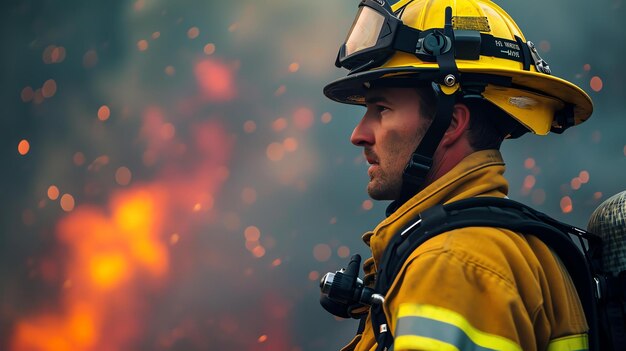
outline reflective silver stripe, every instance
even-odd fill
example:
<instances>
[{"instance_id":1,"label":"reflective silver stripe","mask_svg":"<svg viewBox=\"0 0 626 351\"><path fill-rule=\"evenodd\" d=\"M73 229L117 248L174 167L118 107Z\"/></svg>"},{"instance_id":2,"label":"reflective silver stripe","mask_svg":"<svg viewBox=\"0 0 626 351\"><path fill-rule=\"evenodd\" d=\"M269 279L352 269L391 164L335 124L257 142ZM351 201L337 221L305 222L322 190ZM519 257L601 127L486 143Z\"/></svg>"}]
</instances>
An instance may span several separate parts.
<instances>
[{"instance_id":1,"label":"reflective silver stripe","mask_svg":"<svg viewBox=\"0 0 626 351\"><path fill-rule=\"evenodd\" d=\"M461 349L466 350L490 350L513 351L522 351L519 344L503 336L487 333L476 328L462 315L457 312L438 306L422 304L401 303L397 314L398 326L396 330L396 349L443 350L457 351Z\"/></svg>"},{"instance_id":2,"label":"reflective silver stripe","mask_svg":"<svg viewBox=\"0 0 626 351\"><path fill-rule=\"evenodd\" d=\"M399 319L396 331L396 340L402 336L420 336L431 339L437 340L455 347L460 350L469 351L478 351L501 350L502 344L498 343L494 343L491 347L488 345L478 345L460 328L451 324L446 323L422 317L404 317ZM396 349L405 349L407 345L402 345L405 347L400 347L396 344Z\"/></svg>"}]
</instances>

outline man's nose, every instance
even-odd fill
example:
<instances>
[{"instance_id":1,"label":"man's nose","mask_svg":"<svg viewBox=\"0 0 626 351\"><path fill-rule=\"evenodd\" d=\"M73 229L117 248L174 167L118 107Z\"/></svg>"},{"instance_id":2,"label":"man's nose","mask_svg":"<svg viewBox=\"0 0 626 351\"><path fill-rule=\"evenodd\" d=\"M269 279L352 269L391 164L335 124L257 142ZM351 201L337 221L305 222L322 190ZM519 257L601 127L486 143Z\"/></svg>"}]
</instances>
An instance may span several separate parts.
<instances>
[{"instance_id":1,"label":"man's nose","mask_svg":"<svg viewBox=\"0 0 626 351\"><path fill-rule=\"evenodd\" d=\"M354 129L350 139L352 144L359 146L366 146L374 144L374 136L366 114L357 125Z\"/></svg>"}]
</instances>

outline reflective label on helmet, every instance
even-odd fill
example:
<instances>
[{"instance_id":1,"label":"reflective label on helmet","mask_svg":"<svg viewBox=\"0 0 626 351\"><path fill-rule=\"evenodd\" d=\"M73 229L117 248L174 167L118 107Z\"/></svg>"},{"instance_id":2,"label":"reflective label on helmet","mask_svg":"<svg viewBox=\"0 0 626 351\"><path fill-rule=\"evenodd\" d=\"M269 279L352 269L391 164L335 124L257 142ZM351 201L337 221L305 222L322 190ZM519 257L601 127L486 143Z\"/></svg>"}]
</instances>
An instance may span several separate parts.
<instances>
[{"instance_id":1,"label":"reflective label on helmet","mask_svg":"<svg viewBox=\"0 0 626 351\"><path fill-rule=\"evenodd\" d=\"M482 32L490 32L490 28L489 23L487 17L482 17L460 16L452 16L452 24L454 29L465 30L474 30Z\"/></svg>"}]
</instances>

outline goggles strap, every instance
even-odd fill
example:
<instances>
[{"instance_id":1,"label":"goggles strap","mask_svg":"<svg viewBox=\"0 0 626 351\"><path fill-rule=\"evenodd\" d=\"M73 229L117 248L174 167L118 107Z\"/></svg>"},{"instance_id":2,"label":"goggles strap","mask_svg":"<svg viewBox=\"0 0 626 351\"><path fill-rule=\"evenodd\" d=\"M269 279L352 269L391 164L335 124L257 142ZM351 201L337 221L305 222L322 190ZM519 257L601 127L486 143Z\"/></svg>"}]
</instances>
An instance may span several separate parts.
<instances>
[{"instance_id":1,"label":"goggles strap","mask_svg":"<svg viewBox=\"0 0 626 351\"><path fill-rule=\"evenodd\" d=\"M451 20L452 14L451 8L447 6L445 14L445 22L444 33L447 37L452 39L452 45L449 50L437 56L437 62L439 66L439 70L441 74L439 78L440 82L433 82L432 86L437 98L437 111L430 125L405 168L403 174L403 180L400 203L404 202L417 193L423 186L432 166L433 156L437 148L450 124L452 117L453 108L456 101L456 93L458 90L458 71L455 60L454 53L454 38ZM448 88L446 92L441 88L440 84Z\"/></svg>"}]
</instances>

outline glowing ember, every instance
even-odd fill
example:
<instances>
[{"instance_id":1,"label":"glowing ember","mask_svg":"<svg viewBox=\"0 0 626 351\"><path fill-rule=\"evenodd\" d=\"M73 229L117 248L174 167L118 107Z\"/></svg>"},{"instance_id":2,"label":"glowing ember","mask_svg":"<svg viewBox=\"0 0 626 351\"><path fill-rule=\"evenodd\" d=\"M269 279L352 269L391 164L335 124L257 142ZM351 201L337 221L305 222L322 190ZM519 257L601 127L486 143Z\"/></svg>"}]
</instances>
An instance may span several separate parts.
<instances>
[{"instance_id":1,"label":"glowing ember","mask_svg":"<svg viewBox=\"0 0 626 351\"><path fill-rule=\"evenodd\" d=\"M149 45L148 41L144 39L137 41L137 47L139 51L145 51L148 49Z\"/></svg>"},{"instance_id":2,"label":"glowing ember","mask_svg":"<svg viewBox=\"0 0 626 351\"><path fill-rule=\"evenodd\" d=\"M55 200L59 197L60 193L58 188L54 185L50 185L47 191L47 195L50 200Z\"/></svg>"},{"instance_id":3,"label":"glowing ember","mask_svg":"<svg viewBox=\"0 0 626 351\"><path fill-rule=\"evenodd\" d=\"M579 177L580 181L584 184L589 182L589 172L585 170L584 170L579 173Z\"/></svg>"},{"instance_id":4,"label":"glowing ember","mask_svg":"<svg viewBox=\"0 0 626 351\"><path fill-rule=\"evenodd\" d=\"M603 87L603 82L601 78L597 76L593 76L590 81L590 85L591 89L597 92L601 91Z\"/></svg>"},{"instance_id":5,"label":"glowing ember","mask_svg":"<svg viewBox=\"0 0 626 351\"><path fill-rule=\"evenodd\" d=\"M76 152L73 156L73 161L76 166L80 166L84 164L86 160L84 154L81 152Z\"/></svg>"},{"instance_id":6,"label":"glowing ember","mask_svg":"<svg viewBox=\"0 0 626 351\"><path fill-rule=\"evenodd\" d=\"M560 201L560 206L563 213L569 213L573 210L573 206L571 198L568 196L564 196Z\"/></svg>"},{"instance_id":7,"label":"glowing ember","mask_svg":"<svg viewBox=\"0 0 626 351\"><path fill-rule=\"evenodd\" d=\"M198 37L200 32L198 27L194 27L196 26L189 28L189 30L187 32L187 34L188 38L193 39L197 38Z\"/></svg>"},{"instance_id":8,"label":"glowing ember","mask_svg":"<svg viewBox=\"0 0 626 351\"><path fill-rule=\"evenodd\" d=\"M287 119L282 117L280 117L273 121L272 125L272 129L276 132L278 132L284 130L286 127L287 129Z\"/></svg>"},{"instance_id":9,"label":"glowing ember","mask_svg":"<svg viewBox=\"0 0 626 351\"><path fill-rule=\"evenodd\" d=\"M523 183L523 187L526 189L532 189L534 186L536 182L536 178L532 175L527 175L529 176L526 176Z\"/></svg>"},{"instance_id":10,"label":"glowing ember","mask_svg":"<svg viewBox=\"0 0 626 351\"><path fill-rule=\"evenodd\" d=\"M60 203L61 208L66 212L70 212L74 209L75 203L74 197L69 194L65 194L61 196Z\"/></svg>"},{"instance_id":11,"label":"glowing ember","mask_svg":"<svg viewBox=\"0 0 626 351\"><path fill-rule=\"evenodd\" d=\"M295 138L291 137L287 137L283 142L283 145L286 151L291 152L293 152L297 150L298 148L298 142Z\"/></svg>"},{"instance_id":12,"label":"glowing ember","mask_svg":"<svg viewBox=\"0 0 626 351\"><path fill-rule=\"evenodd\" d=\"M350 249L348 246L342 245L337 250L337 255L342 258L347 258L350 254Z\"/></svg>"},{"instance_id":13,"label":"glowing ember","mask_svg":"<svg viewBox=\"0 0 626 351\"><path fill-rule=\"evenodd\" d=\"M293 117L294 123L297 128L303 130L307 129L311 127L314 121L314 116L313 112L309 109L304 107L298 109L294 112Z\"/></svg>"},{"instance_id":14,"label":"glowing ember","mask_svg":"<svg viewBox=\"0 0 626 351\"><path fill-rule=\"evenodd\" d=\"M300 67L300 65L296 62L294 62L289 65L289 72L294 73L298 71Z\"/></svg>"},{"instance_id":15,"label":"glowing ember","mask_svg":"<svg viewBox=\"0 0 626 351\"><path fill-rule=\"evenodd\" d=\"M315 259L321 262L324 262L329 260L331 256L332 252L330 246L326 244L317 244L313 249L313 255Z\"/></svg>"},{"instance_id":16,"label":"glowing ember","mask_svg":"<svg viewBox=\"0 0 626 351\"><path fill-rule=\"evenodd\" d=\"M371 210L373 207L373 201L369 200L364 200L361 206L362 208L363 209L367 211Z\"/></svg>"},{"instance_id":17,"label":"glowing ember","mask_svg":"<svg viewBox=\"0 0 626 351\"><path fill-rule=\"evenodd\" d=\"M160 36L160 32L158 31L156 31L152 33L151 38L154 39L158 39Z\"/></svg>"},{"instance_id":18,"label":"glowing ember","mask_svg":"<svg viewBox=\"0 0 626 351\"><path fill-rule=\"evenodd\" d=\"M273 260L271 265L274 267L276 267L282 264L282 260L279 258L277 258Z\"/></svg>"},{"instance_id":19,"label":"glowing ember","mask_svg":"<svg viewBox=\"0 0 626 351\"><path fill-rule=\"evenodd\" d=\"M267 341L268 338L267 335L264 334L260 336L259 337L257 341L260 343L264 343L263 342Z\"/></svg>"},{"instance_id":20,"label":"glowing ember","mask_svg":"<svg viewBox=\"0 0 626 351\"><path fill-rule=\"evenodd\" d=\"M86 68L90 68L96 66L98 62L98 55L96 51L94 50L89 50L84 54L83 59L83 66Z\"/></svg>"},{"instance_id":21,"label":"glowing ember","mask_svg":"<svg viewBox=\"0 0 626 351\"><path fill-rule=\"evenodd\" d=\"M266 150L266 154L269 159L274 162L282 160L284 156L285 151L283 145L279 143L274 142L269 145L268 146Z\"/></svg>"},{"instance_id":22,"label":"glowing ember","mask_svg":"<svg viewBox=\"0 0 626 351\"><path fill-rule=\"evenodd\" d=\"M20 95L23 102L27 102L31 101L34 97L34 92L32 88L33 87L28 86L24 88L23 89Z\"/></svg>"},{"instance_id":23,"label":"glowing ember","mask_svg":"<svg viewBox=\"0 0 626 351\"><path fill-rule=\"evenodd\" d=\"M30 148L30 143L25 138L18 143L18 147L17 147L19 155L25 155L29 152Z\"/></svg>"},{"instance_id":24,"label":"glowing ember","mask_svg":"<svg viewBox=\"0 0 626 351\"><path fill-rule=\"evenodd\" d=\"M242 191L241 197L243 202L248 205L252 204L256 201L257 197L257 193L255 189L251 188L244 188Z\"/></svg>"},{"instance_id":25,"label":"glowing ember","mask_svg":"<svg viewBox=\"0 0 626 351\"><path fill-rule=\"evenodd\" d=\"M110 116L110 110L108 106L107 105L103 105L98 109L97 114L97 116L100 121L106 121Z\"/></svg>"},{"instance_id":26,"label":"glowing ember","mask_svg":"<svg viewBox=\"0 0 626 351\"><path fill-rule=\"evenodd\" d=\"M256 129L256 123L253 121L249 120L245 122L243 126L244 132L249 134L254 132Z\"/></svg>"},{"instance_id":27,"label":"glowing ember","mask_svg":"<svg viewBox=\"0 0 626 351\"><path fill-rule=\"evenodd\" d=\"M327 124L331 122L332 120L332 115L330 113L326 112L321 115L321 122L325 124Z\"/></svg>"},{"instance_id":28,"label":"glowing ember","mask_svg":"<svg viewBox=\"0 0 626 351\"><path fill-rule=\"evenodd\" d=\"M311 271L308 275L308 279L314 281L315 281L320 279L320 275L319 272L315 271Z\"/></svg>"},{"instance_id":29,"label":"glowing ember","mask_svg":"<svg viewBox=\"0 0 626 351\"><path fill-rule=\"evenodd\" d=\"M527 158L524 162L524 166L526 169L530 169L534 168L536 163L535 162L534 158Z\"/></svg>"},{"instance_id":30,"label":"glowing ember","mask_svg":"<svg viewBox=\"0 0 626 351\"><path fill-rule=\"evenodd\" d=\"M53 97L56 93L57 89L57 85L55 80L51 79L45 81L42 87L41 91L44 98L49 98Z\"/></svg>"},{"instance_id":31,"label":"glowing ember","mask_svg":"<svg viewBox=\"0 0 626 351\"><path fill-rule=\"evenodd\" d=\"M581 178L576 177L571 180L570 185L573 190L579 190L581 187L582 183L580 179Z\"/></svg>"},{"instance_id":32,"label":"glowing ember","mask_svg":"<svg viewBox=\"0 0 626 351\"><path fill-rule=\"evenodd\" d=\"M206 55L211 55L216 52L215 51L216 48L214 44L210 43L209 43L204 46L203 51Z\"/></svg>"},{"instance_id":33,"label":"glowing ember","mask_svg":"<svg viewBox=\"0 0 626 351\"><path fill-rule=\"evenodd\" d=\"M116 170L115 175L115 179L117 183L118 184L124 186L129 185L132 179L132 174L129 168L125 167L120 167Z\"/></svg>"},{"instance_id":34,"label":"glowing ember","mask_svg":"<svg viewBox=\"0 0 626 351\"><path fill-rule=\"evenodd\" d=\"M235 96L235 83L233 75L230 68L226 65L212 60L204 60L197 63L194 68L195 75L199 86L205 98L212 101L227 101L233 99Z\"/></svg>"},{"instance_id":35,"label":"glowing ember","mask_svg":"<svg viewBox=\"0 0 626 351\"><path fill-rule=\"evenodd\" d=\"M278 96L276 97L283 95L286 91L286 86L284 85L280 85L274 93L274 96Z\"/></svg>"},{"instance_id":36,"label":"glowing ember","mask_svg":"<svg viewBox=\"0 0 626 351\"><path fill-rule=\"evenodd\" d=\"M247 241L258 242L259 239L261 234L259 229L255 226L248 226L244 231L244 235Z\"/></svg>"}]
</instances>

